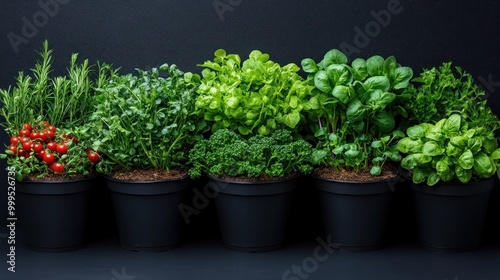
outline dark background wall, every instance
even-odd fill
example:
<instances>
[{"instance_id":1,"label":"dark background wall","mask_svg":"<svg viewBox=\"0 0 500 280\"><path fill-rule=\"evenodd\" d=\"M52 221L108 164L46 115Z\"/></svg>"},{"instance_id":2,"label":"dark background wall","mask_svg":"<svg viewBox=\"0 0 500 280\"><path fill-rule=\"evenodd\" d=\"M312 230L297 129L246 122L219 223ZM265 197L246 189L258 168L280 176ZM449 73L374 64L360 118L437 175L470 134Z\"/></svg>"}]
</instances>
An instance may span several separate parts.
<instances>
[{"instance_id":1,"label":"dark background wall","mask_svg":"<svg viewBox=\"0 0 500 280\"><path fill-rule=\"evenodd\" d=\"M500 113L500 1L490 0L465 1L397 0L370 1L352 0L319 0L313 1L291 0L176 0L90 0L84 1L68 0L12 1L0 0L0 87L5 88L13 84L17 71L27 71L33 66L43 40L47 39L54 52L54 75L64 74L71 53L77 53L94 63L98 60L114 64L125 72L131 72L135 68L150 68L165 63L176 63L182 70L199 72L197 64L212 58L213 52L220 47L245 58L252 49L259 49L270 54L272 59L283 64L291 62L298 63L307 56L319 61L325 52L333 48L343 49L352 57L366 57L377 54L384 56L395 55L401 64L412 67L417 75L422 68L429 68L450 60L470 72L487 92L489 103L496 113ZM4 161L0 166L0 201L6 201L5 185L7 181ZM0 220L5 222L6 207L0 203ZM8 138L2 130L0 134L0 142L6 143Z\"/></svg>"}]
</instances>

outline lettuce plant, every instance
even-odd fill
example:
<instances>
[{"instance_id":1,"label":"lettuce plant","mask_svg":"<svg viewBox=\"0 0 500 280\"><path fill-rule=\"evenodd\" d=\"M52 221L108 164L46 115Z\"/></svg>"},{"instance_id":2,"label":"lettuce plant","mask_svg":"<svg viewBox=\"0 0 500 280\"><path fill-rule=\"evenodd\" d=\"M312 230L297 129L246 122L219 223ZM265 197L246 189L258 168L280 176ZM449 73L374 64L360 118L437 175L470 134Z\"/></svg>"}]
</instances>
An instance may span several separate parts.
<instances>
[{"instance_id":1,"label":"lettuce plant","mask_svg":"<svg viewBox=\"0 0 500 280\"><path fill-rule=\"evenodd\" d=\"M197 91L199 95L196 101L196 108L203 111L205 120L210 124L213 132L224 127L238 132L243 135L265 135L277 129L285 128L297 133L300 126L305 120L303 113L303 104L309 99L308 95L311 88L297 72L301 69L293 63L282 66L270 60L269 55L256 50L251 52L248 59L242 62L240 56L236 54L227 54L225 50L220 49L215 52L214 61L207 61L199 66L203 67L201 83Z\"/></svg>"},{"instance_id":2,"label":"lettuce plant","mask_svg":"<svg viewBox=\"0 0 500 280\"><path fill-rule=\"evenodd\" d=\"M400 66L393 56L386 58L379 56L373 56L367 59L357 58L349 64L346 56L340 51L333 49L325 54L324 58L318 63L308 57L302 61L302 68L308 75L307 80L309 84L314 86L312 96L304 106L311 120L319 122L314 132L318 142L313 155L314 163L329 166L336 170L346 167L351 168L357 172L368 169L373 176L380 175L382 171L382 167L387 160L399 161L401 157L395 145L398 139L405 135L399 129L397 116L406 116L406 112L401 105L403 90L408 87L413 72L411 68Z\"/></svg>"},{"instance_id":3,"label":"lettuce plant","mask_svg":"<svg viewBox=\"0 0 500 280\"><path fill-rule=\"evenodd\" d=\"M406 132L408 136L400 140L397 145L398 150L407 155L401 160L401 166L412 172L412 179L415 184L426 182L430 187L441 181L446 182L456 180L465 183L474 180L490 178L496 173L500 176L500 150L493 131L484 126L478 126L466 121L458 114L452 114L451 116L440 120L436 124L424 123L409 127Z\"/></svg>"}]
</instances>

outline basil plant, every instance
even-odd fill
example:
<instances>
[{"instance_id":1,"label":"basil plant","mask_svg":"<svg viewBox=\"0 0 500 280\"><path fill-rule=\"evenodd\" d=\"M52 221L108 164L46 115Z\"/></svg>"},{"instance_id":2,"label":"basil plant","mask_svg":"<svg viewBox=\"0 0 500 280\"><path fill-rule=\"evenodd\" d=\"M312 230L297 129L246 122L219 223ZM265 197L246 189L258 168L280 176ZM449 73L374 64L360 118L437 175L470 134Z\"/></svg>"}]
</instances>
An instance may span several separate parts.
<instances>
[{"instance_id":1,"label":"basil plant","mask_svg":"<svg viewBox=\"0 0 500 280\"><path fill-rule=\"evenodd\" d=\"M400 139L397 145L398 150L407 155L401 160L401 166L412 172L412 181L417 184L426 182L430 187L441 181L446 182L457 180L465 184L471 180L477 180L491 178L495 173L500 174L500 150L493 131L485 127L472 125L464 120L459 114L453 114L448 118L442 119L435 124L423 123L407 128L407 137Z\"/></svg>"}]
</instances>

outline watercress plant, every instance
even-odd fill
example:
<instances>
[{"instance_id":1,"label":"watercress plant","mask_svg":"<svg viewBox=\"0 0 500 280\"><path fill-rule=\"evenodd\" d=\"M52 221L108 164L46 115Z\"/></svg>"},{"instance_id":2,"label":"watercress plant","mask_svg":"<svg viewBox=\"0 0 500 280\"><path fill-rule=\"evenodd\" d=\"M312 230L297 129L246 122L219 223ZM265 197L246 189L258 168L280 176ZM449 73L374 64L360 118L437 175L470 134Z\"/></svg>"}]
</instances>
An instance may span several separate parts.
<instances>
[{"instance_id":1,"label":"watercress plant","mask_svg":"<svg viewBox=\"0 0 500 280\"><path fill-rule=\"evenodd\" d=\"M417 184L425 182L431 187L441 181L447 182L458 179L462 183L491 177L496 173L500 176L500 150L493 131L485 126L478 126L466 121L458 114L453 114L449 117L442 119L435 124L423 123L407 128L407 137L400 140L397 145L399 150L407 155L401 160L401 166L412 172L412 181Z\"/></svg>"},{"instance_id":2,"label":"watercress plant","mask_svg":"<svg viewBox=\"0 0 500 280\"><path fill-rule=\"evenodd\" d=\"M307 102L311 87L298 75L299 67L292 63L282 66L270 60L269 55L256 50L251 52L248 59L242 62L240 56L236 54L227 54L225 50L220 49L215 52L214 61L207 61L199 66L203 67L201 85L197 91L199 95L196 101L196 108L204 111L204 119L209 122L213 132L223 128L233 129L243 135L267 134L279 128L285 128L298 133L300 126L305 119L303 115L303 103Z\"/></svg>"},{"instance_id":3,"label":"watercress plant","mask_svg":"<svg viewBox=\"0 0 500 280\"><path fill-rule=\"evenodd\" d=\"M220 129L211 135L210 139L205 139L196 144L189 154L190 163L192 167L189 171L191 177L196 178L205 173L216 176L227 175L234 177L240 176L255 177L263 179L277 177L284 177L295 172L298 173L308 174L312 171L312 167L310 163L312 150L312 145L302 139L294 141L291 132L287 130L281 129L276 130L268 135L256 135L247 139L233 131L228 129Z\"/></svg>"},{"instance_id":4,"label":"watercress plant","mask_svg":"<svg viewBox=\"0 0 500 280\"><path fill-rule=\"evenodd\" d=\"M155 168L169 170L175 167L183 168L188 158L187 154L192 145L202 139L202 135L205 130L206 125L200 112L195 109L195 89L199 83L199 77L190 73L184 73L175 66L164 64L159 69L154 68L150 71L138 70L138 75L115 75L112 80L98 89L95 111L90 118L90 122L79 131L83 138L88 140L88 144L96 150L100 150L105 155L104 160L97 165L99 171L107 174L114 171L116 166L120 166L123 170ZM168 77L161 77L159 72L168 72Z\"/></svg>"},{"instance_id":5,"label":"watercress plant","mask_svg":"<svg viewBox=\"0 0 500 280\"><path fill-rule=\"evenodd\" d=\"M310 120L318 122L314 132L318 142L313 158L314 163L330 167L337 171L343 168L350 168L357 172L368 169L373 176L380 175L382 171L382 167L387 160L399 161L401 157L396 147L397 140L405 135L399 130L398 116L406 117L406 112L401 103L403 90L408 87L413 72L411 68L400 66L393 56L386 58L379 56L373 56L367 59L357 58L349 64L346 56L340 51L333 49L326 53L323 59L318 63L309 58L302 60L302 68L308 74L307 82L314 87L312 95L304 107L308 114Z\"/></svg>"}]
</instances>

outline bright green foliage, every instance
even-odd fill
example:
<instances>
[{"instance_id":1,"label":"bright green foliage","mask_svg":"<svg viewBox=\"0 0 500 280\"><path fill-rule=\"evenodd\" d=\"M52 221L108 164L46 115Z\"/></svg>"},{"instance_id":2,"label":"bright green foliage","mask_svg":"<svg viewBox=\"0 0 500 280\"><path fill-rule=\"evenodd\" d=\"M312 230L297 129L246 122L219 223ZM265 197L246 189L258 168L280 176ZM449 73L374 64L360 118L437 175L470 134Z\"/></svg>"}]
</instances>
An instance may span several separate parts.
<instances>
[{"instance_id":1,"label":"bright green foliage","mask_svg":"<svg viewBox=\"0 0 500 280\"><path fill-rule=\"evenodd\" d=\"M86 58L81 64L77 64L78 54L72 54L67 76L49 77L52 70L52 50L49 50L47 40L43 44L43 48L39 54L40 58L35 65L30 76L19 71L15 87L6 89L0 89L0 101L3 106L0 113L7 121L3 125L10 136L16 135L19 128L25 123L32 123L44 120L57 127L70 129L85 123L93 108L93 100L94 88L106 82L115 71L107 64L98 64L97 78L93 76L92 69Z\"/></svg>"},{"instance_id":2,"label":"bright green foliage","mask_svg":"<svg viewBox=\"0 0 500 280\"><path fill-rule=\"evenodd\" d=\"M401 105L402 91L407 88L413 73L412 69L408 67L401 67L393 56L384 59L380 56L374 56L365 60L360 58L356 59L349 64L346 56L338 50L334 49L326 53L322 61L316 63L308 57L302 61L302 68L308 75L307 82L315 87L309 100L303 105L309 116L310 120L319 123L315 130L315 135L318 140L318 144L314 152L314 163L330 166L337 170L346 166L358 171L370 169L372 176L380 175L384 163L388 160L398 161L402 158L395 146L397 140L405 135L399 129L396 117L400 115L406 118L406 112Z\"/></svg>"},{"instance_id":3,"label":"bright green foliage","mask_svg":"<svg viewBox=\"0 0 500 280\"><path fill-rule=\"evenodd\" d=\"M404 103L404 107L409 116L408 120L409 126L421 123L434 123L453 114L460 114L463 119L471 124L469 126L485 126L493 130L499 129L498 118L493 114L490 108L486 105L485 94L484 90L479 89L475 83L472 75L464 71L458 67L452 68L452 62L447 62L436 68L428 69L424 69L420 76L412 80L417 83L410 85L403 95L408 99Z\"/></svg>"},{"instance_id":4,"label":"bright green foliage","mask_svg":"<svg viewBox=\"0 0 500 280\"><path fill-rule=\"evenodd\" d=\"M190 163L193 167L189 171L191 177L198 178L203 172L217 176L221 175L257 177L266 175L272 177L283 177L294 172L309 174L312 170L312 166L310 165L312 146L304 140L298 140L294 141L290 131L279 129L268 135L256 135L246 139L242 136L228 129L219 129L208 139L203 140L196 144L189 154Z\"/></svg>"},{"instance_id":5,"label":"bright green foliage","mask_svg":"<svg viewBox=\"0 0 500 280\"><path fill-rule=\"evenodd\" d=\"M402 167L413 172L413 183L419 183L426 182L430 187L441 181L446 182L456 180L465 183L471 180L490 178L496 173L500 176L500 150L493 131L484 126L478 126L466 121L458 114L453 114L449 118L441 120L434 124L424 123L408 128L407 133L408 137L403 138L398 142L397 147L400 152L407 154L401 161Z\"/></svg>"},{"instance_id":6,"label":"bright green foliage","mask_svg":"<svg viewBox=\"0 0 500 280\"><path fill-rule=\"evenodd\" d=\"M303 103L309 99L308 95L311 89L297 73L301 69L293 63L283 66L268 59L269 55L256 50L251 52L248 59L242 62L238 54L226 54L225 50L220 49L215 52L214 61L207 61L199 66L203 67L201 85L197 91L199 95L196 102L196 108L203 110L205 120L211 124L212 133L222 128L227 128L238 132L243 135L254 135L258 134L265 135L277 129L285 128L298 133L300 125L305 121L303 114Z\"/></svg>"},{"instance_id":7,"label":"bright green foliage","mask_svg":"<svg viewBox=\"0 0 500 280\"><path fill-rule=\"evenodd\" d=\"M195 110L195 90L199 83L197 76L190 73L183 73L174 65L163 64L158 71L155 67L150 71L138 70L139 75L117 75L108 83L98 89L99 95L96 96L96 106L88 124L80 129L78 137L82 139L87 139L93 149L102 151L110 161L104 160L97 165L99 172L110 173L117 164L126 170L137 168L150 168L169 169L175 167L183 167L188 158L188 151L196 142L202 139L202 134L205 130L206 125L199 111ZM168 71L169 77L165 78L160 76L160 71Z\"/></svg>"}]
</instances>

